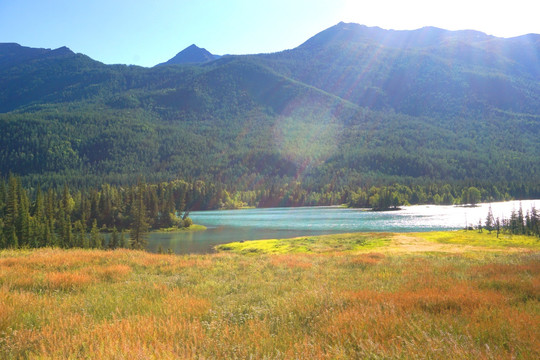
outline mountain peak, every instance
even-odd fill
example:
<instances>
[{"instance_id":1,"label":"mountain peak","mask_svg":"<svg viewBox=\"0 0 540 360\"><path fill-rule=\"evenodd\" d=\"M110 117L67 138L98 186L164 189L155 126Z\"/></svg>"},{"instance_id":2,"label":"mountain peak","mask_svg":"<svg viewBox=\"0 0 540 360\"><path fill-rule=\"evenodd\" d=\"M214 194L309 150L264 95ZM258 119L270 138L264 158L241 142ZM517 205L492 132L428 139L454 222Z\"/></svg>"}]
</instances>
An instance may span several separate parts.
<instances>
[{"instance_id":1,"label":"mountain peak","mask_svg":"<svg viewBox=\"0 0 540 360\"><path fill-rule=\"evenodd\" d=\"M375 45L401 49L408 48L428 48L440 45L449 40L453 41L458 40L469 43L481 42L494 39L494 37L478 31L468 30L450 31L435 27L428 26L414 30L388 30L377 27L370 27L354 23L347 23L341 22L317 34L300 46L312 48L328 46L328 44L343 43L352 44L350 43Z\"/></svg>"},{"instance_id":2,"label":"mountain peak","mask_svg":"<svg viewBox=\"0 0 540 360\"><path fill-rule=\"evenodd\" d=\"M180 52L175 56L166 62L157 65L185 64L192 64L203 63L217 59L220 56L211 54L210 52L203 48L200 48L194 44L192 44Z\"/></svg>"},{"instance_id":3,"label":"mountain peak","mask_svg":"<svg viewBox=\"0 0 540 360\"><path fill-rule=\"evenodd\" d=\"M65 46L63 46L56 49L50 51L50 54L54 56L61 56L70 55L74 55L74 53L72 50Z\"/></svg>"}]
</instances>

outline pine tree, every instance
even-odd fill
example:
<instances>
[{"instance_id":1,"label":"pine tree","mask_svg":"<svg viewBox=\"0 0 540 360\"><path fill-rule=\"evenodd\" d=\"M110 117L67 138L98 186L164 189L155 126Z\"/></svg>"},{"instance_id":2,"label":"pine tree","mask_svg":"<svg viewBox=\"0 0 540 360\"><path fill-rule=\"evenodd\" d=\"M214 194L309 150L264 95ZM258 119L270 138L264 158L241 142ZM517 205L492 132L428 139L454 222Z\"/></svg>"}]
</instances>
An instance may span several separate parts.
<instances>
[{"instance_id":1,"label":"pine tree","mask_svg":"<svg viewBox=\"0 0 540 360\"><path fill-rule=\"evenodd\" d=\"M81 222L81 224L79 230L81 235L80 235L82 239L82 248L90 248L90 243L88 235L86 232L85 226L84 223Z\"/></svg>"},{"instance_id":2,"label":"pine tree","mask_svg":"<svg viewBox=\"0 0 540 360\"><path fill-rule=\"evenodd\" d=\"M115 227L113 227L113 228L109 243L109 248L112 249L116 249L121 246L120 245L117 228Z\"/></svg>"},{"instance_id":3,"label":"pine tree","mask_svg":"<svg viewBox=\"0 0 540 360\"><path fill-rule=\"evenodd\" d=\"M6 245L4 235L4 224L2 219L0 216L0 249L2 249L6 247Z\"/></svg>"},{"instance_id":4,"label":"pine tree","mask_svg":"<svg viewBox=\"0 0 540 360\"><path fill-rule=\"evenodd\" d=\"M525 224L524 226L525 219L523 216L523 208L521 205L521 203L519 203L518 217L517 220L518 221L517 226L517 233L520 234L525 234Z\"/></svg>"},{"instance_id":5,"label":"pine tree","mask_svg":"<svg viewBox=\"0 0 540 360\"><path fill-rule=\"evenodd\" d=\"M119 243L120 243L120 247L124 248L128 248L129 246L129 241L125 236L124 231L125 230L121 229Z\"/></svg>"},{"instance_id":6,"label":"pine tree","mask_svg":"<svg viewBox=\"0 0 540 360\"><path fill-rule=\"evenodd\" d=\"M485 227L488 231L490 235L493 229L494 223L494 219L491 205L490 204L488 211L488 213L485 224Z\"/></svg>"},{"instance_id":7,"label":"pine tree","mask_svg":"<svg viewBox=\"0 0 540 360\"><path fill-rule=\"evenodd\" d=\"M63 189L62 202L62 206L66 215L71 215L72 211L73 211L74 201L71 195L70 194L69 187L65 184Z\"/></svg>"},{"instance_id":8,"label":"pine tree","mask_svg":"<svg viewBox=\"0 0 540 360\"><path fill-rule=\"evenodd\" d=\"M514 208L511 213L511 216L509 220L508 227L510 233L513 234L517 234L518 232L519 227L518 224L518 217Z\"/></svg>"},{"instance_id":9,"label":"pine tree","mask_svg":"<svg viewBox=\"0 0 540 360\"><path fill-rule=\"evenodd\" d=\"M9 248L18 248L18 243L19 245L16 229L16 224L19 213L19 197L17 191L18 188L17 183L17 179L11 174L8 180L8 187L6 201L4 221L4 238L5 246Z\"/></svg>"},{"instance_id":10,"label":"pine tree","mask_svg":"<svg viewBox=\"0 0 540 360\"><path fill-rule=\"evenodd\" d=\"M64 227L65 227L63 232L64 234L64 246L68 248L71 248L75 246L74 240L72 234L72 227L71 218L68 214L67 217L64 223Z\"/></svg>"},{"instance_id":11,"label":"pine tree","mask_svg":"<svg viewBox=\"0 0 540 360\"><path fill-rule=\"evenodd\" d=\"M97 221L98 220L94 219L90 233L90 247L98 249L102 248L103 242L102 236L100 235L99 230L97 226Z\"/></svg>"},{"instance_id":12,"label":"pine tree","mask_svg":"<svg viewBox=\"0 0 540 360\"><path fill-rule=\"evenodd\" d=\"M73 245L74 247L83 248L84 246L84 238L86 235L84 227L82 224L81 220L77 220L73 223L74 233L75 231L73 238Z\"/></svg>"},{"instance_id":13,"label":"pine tree","mask_svg":"<svg viewBox=\"0 0 540 360\"><path fill-rule=\"evenodd\" d=\"M11 227L6 235L5 244L6 242L6 247L9 248L17 249L19 246L18 239L16 234L15 227Z\"/></svg>"},{"instance_id":14,"label":"pine tree","mask_svg":"<svg viewBox=\"0 0 540 360\"><path fill-rule=\"evenodd\" d=\"M60 207L58 213L58 218L56 224L56 229L58 237L59 246L63 248L67 247L66 246L65 241L64 243L65 237L65 236L64 232L66 228L65 225L65 215L63 207Z\"/></svg>"},{"instance_id":15,"label":"pine tree","mask_svg":"<svg viewBox=\"0 0 540 360\"><path fill-rule=\"evenodd\" d=\"M83 191L81 194L80 217L82 224L85 228L89 225L90 209L90 204L86 195Z\"/></svg>"},{"instance_id":16,"label":"pine tree","mask_svg":"<svg viewBox=\"0 0 540 360\"><path fill-rule=\"evenodd\" d=\"M19 195L19 203L17 219L16 224L17 230L17 234L19 241L19 246L24 247L28 246L30 241L30 224L29 201L28 196L26 190L22 186L19 179L17 186L18 187L17 191Z\"/></svg>"},{"instance_id":17,"label":"pine tree","mask_svg":"<svg viewBox=\"0 0 540 360\"><path fill-rule=\"evenodd\" d=\"M148 230L148 223L146 214L146 210L144 202L144 193L143 184L139 184L138 187L137 194L135 197L131 210L132 222L130 234L131 244L132 249L138 249L140 250L145 248L147 244L146 239L146 234Z\"/></svg>"},{"instance_id":18,"label":"pine tree","mask_svg":"<svg viewBox=\"0 0 540 360\"><path fill-rule=\"evenodd\" d=\"M531 224L532 233L539 237L540 237L540 217L536 208L533 206L531 210L530 218Z\"/></svg>"},{"instance_id":19,"label":"pine tree","mask_svg":"<svg viewBox=\"0 0 540 360\"><path fill-rule=\"evenodd\" d=\"M522 205L520 202L520 206L518 212L517 223L517 233L520 234L525 234L524 219Z\"/></svg>"},{"instance_id":20,"label":"pine tree","mask_svg":"<svg viewBox=\"0 0 540 360\"><path fill-rule=\"evenodd\" d=\"M7 197L7 192L6 185L4 179L0 177L0 218L3 218L4 215L5 205Z\"/></svg>"},{"instance_id":21,"label":"pine tree","mask_svg":"<svg viewBox=\"0 0 540 360\"><path fill-rule=\"evenodd\" d=\"M51 247L56 245L54 235L51 229L50 222L51 221L47 221L45 224L44 231L44 246L48 247L51 246Z\"/></svg>"}]
</instances>

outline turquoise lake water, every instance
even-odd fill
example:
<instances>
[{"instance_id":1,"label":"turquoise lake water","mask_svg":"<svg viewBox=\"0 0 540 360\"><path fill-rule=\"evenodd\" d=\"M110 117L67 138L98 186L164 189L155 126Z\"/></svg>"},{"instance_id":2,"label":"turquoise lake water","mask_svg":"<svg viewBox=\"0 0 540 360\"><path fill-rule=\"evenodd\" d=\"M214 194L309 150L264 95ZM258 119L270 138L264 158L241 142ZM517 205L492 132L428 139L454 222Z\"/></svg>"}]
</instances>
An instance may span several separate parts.
<instances>
[{"instance_id":1,"label":"turquoise lake water","mask_svg":"<svg viewBox=\"0 0 540 360\"><path fill-rule=\"evenodd\" d=\"M477 207L471 208L448 206L408 206L399 211L377 212L339 207L305 207L207 211L191 212L190 216L196 224L204 225L209 229L198 232L160 233L152 233L148 235L149 251L156 251L160 244L165 250L170 249L179 254L212 252L215 245L236 241L281 238L338 233L357 232L409 232L463 229L466 225L475 226L481 218L484 223L490 204L481 204ZM511 212L519 208L520 202L511 202L491 203L492 211L495 217L508 218ZM533 206L540 210L540 200L521 201L524 213Z\"/></svg>"}]
</instances>

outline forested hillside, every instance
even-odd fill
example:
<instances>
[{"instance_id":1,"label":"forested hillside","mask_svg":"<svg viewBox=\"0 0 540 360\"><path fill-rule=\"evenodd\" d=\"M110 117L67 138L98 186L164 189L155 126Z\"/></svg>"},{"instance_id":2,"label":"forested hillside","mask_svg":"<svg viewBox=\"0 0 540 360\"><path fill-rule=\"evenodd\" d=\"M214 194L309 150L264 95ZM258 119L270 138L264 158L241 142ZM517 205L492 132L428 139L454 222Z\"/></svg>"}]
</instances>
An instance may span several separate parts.
<instances>
[{"instance_id":1,"label":"forested hillside","mask_svg":"<svg viewBox=\"0 0 540 360\"><path fill-rule=\"evenodd\" d=\"M341 23L314 36L296 49L270 54L243 56L225 56L212 61L165 65L148 68L119 65L105 65L64 48L54 50L26 48L15 44L0 44L0 175L17 174L27 186L63 186L64 182L77 189L107 183L132 186L140 176L150 183L180 179L191 181L199 179L226 189L231 193L272 189L277 193L293 188L316 193L342 192L400 183L411 187L450 184L458 192L473 185L489 192L519 197L540 197L540 35L531 35L510 39L495 38L478 32L452 32L430 27L414 31L392 31Z\"/></svg>"}]
</instances>

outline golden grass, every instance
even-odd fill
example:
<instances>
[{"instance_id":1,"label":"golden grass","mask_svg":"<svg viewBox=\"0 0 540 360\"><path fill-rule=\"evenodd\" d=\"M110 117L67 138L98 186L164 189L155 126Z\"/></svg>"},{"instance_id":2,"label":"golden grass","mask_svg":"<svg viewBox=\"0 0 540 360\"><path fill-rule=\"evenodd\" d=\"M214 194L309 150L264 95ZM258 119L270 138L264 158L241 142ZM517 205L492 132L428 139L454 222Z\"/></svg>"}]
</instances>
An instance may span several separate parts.
<instances>
[{"instance_id":1,"label":"golden grass","mask_svg":"<svg viewBox=\"0 0 540 360\"><path fill-rule=\"evenodd\" d=\"M432 241L419 237L429 251L395 252L396 243L385 244L373 252L337 247L338 251L249 255L224 253L186 256L162 255L126 250L105 251L44 249L29 251L0 251L0 359L177 359L181 358L272 359L308 358L313 359L368 358L497 359L501 358L540 359L540 252L529 248L522 251L508 251L477 247L474 257L468 251L431 251ZM344 235L343 240L352 245L355 239ZM334 243L318 246L321 250Z\"/></svg>"}]
</instances>

